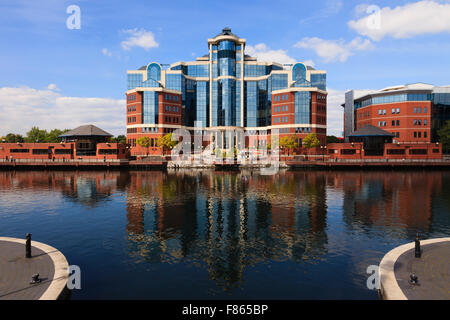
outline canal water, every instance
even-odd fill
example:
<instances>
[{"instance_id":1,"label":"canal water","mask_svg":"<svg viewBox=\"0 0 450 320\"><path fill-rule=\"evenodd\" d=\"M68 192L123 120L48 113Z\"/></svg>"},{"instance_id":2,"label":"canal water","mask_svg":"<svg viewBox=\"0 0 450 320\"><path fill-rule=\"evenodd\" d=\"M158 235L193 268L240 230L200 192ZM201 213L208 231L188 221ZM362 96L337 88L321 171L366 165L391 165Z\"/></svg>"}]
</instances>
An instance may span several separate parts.
<instances>
[{"instance_id":1,"label":"canal water","mask_svg":"<svg viewBox=\"0 0 450 320\"><path fill-rule=\"evenodd\" d=\"M450 236L450 172L428 171L365 171L282 171L272 176L263 176L255 172L186 171L154 171L0 171L0 236L24 238L26 233L32 233L32 238L58 248L64 253L70 263L81 267L81 289L73 292L72 299L353 299L377 299L376 291L367 289L368 267L379 263L384 254L391 249L414 239L417 231L425 238Z\"/></svg>"}]
</instances>

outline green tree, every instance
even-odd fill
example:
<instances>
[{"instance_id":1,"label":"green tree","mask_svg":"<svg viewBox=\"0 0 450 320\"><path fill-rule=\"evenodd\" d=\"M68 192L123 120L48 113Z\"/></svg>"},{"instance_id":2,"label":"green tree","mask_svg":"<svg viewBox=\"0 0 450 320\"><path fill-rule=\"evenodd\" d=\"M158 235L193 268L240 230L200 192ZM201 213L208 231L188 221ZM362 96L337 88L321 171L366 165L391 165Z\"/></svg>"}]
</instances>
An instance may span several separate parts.
<instances>
[{"instance_id":1,"label":"green tree","mask_svg":"<svg viewBox=\"0 0 450 320\"><path fill-rule=\"evenodd\" d=\"M326 138L326 142L327 144L332 143L339 143L340 141L338 137L334 136L327 136Z\"/></svg>"},{"instance_id":2,"label":"green tree","mask_svg":"<svg viewBox=\"0 0 450 320\"><path fill-rule=\"evenodd\" d=\"M450 148L450 120L447 120L444 126L438 131L438 135L442 144L443 151L447 154Z\"/></svg>"},{"instance_id":3,"label":"green tree","mask_svg":"<svg viewBox=\"0 0 450 320\"><path fill-rule=\"evenodd\" d=\"M320 144L320 142L317 137L315 133L309 133L303 140L303 146L306 148L314 148L319 146Z\"/></svg>"},{"instance_id":4,"label":"green tree","mask_svg":"<svg viewBox=\"0 0 450 320\"><path fill-rule=\"evenodd\" d=\"M178 141L172 141L172 133L169 133L157 139L157 145L163 148L164 149L173 149L178 143Z\"/></svg>"},{"instance_id":5,"label":"green tree","mask_svg":"<svg viewBox=\"0 0 450 320\"><path fill-rule=\"evenodd\" d=\"M46 142L46 139L48 134L46 130L40 130L39 127L32 127L30 131L27 132L27 135L25 139L25 142L31 142L29 143L40 142Z\"/></svg>"},{"instance_id":6,"label":"green tree","mask_svg":"<svg viewBox=\"0 0 450 320\"><path fill-rule=\"evenodd\" d=\"M111 142L116 143L126 144L127 142L126 136L124 135L119 135L116 137L111 138Z\"/></svg>"},{"instance_id":7,"label":"green tree","mask_svg":"<svg viewBox=\"0 0 450 320\"><path fill-rule=\"evenodd\" d=\"M69 129L59 130L61 129L53 129L47 134L44 141L39 141L41 142L56 143L61 142L62 139L59 136L69 131Z\"/></svg>"},{"instance_id":8,"label":"green tree","mask_svg":"<svg viewBox=\"0 0 450 320\"><path fill-rule=\"evenodd\" d=\"M0 137L0 142L3 142L4 139L6 143L11 143L24 142L24 139L22 135L18 134L8 133L6 136L2 137Z\"/></svg>"},{"instance_id":9,"label":"green tree","mask_svg":"<svg viewBox=\"0 0 450 320\"><path fill-rule=\"evenodd\" d=\"M140 146L146 148L147 152L147 156L149 154L148 149L150 146L150 138L146 136L145 136L137 139L136 143Z\"/></svg>"},{"instance_id":10,"label":"green tree","mask_svg":"<svg viewBox=\"0 0 450 320\"><path fill-rule=\"evenodd\" d=\"M291 151L298 147L298 143L297 139L293 136L285 136L281 138L280 139L279 143L281 147L288 150L288 156L290 152Z\"/></svg>"}]
</instances>

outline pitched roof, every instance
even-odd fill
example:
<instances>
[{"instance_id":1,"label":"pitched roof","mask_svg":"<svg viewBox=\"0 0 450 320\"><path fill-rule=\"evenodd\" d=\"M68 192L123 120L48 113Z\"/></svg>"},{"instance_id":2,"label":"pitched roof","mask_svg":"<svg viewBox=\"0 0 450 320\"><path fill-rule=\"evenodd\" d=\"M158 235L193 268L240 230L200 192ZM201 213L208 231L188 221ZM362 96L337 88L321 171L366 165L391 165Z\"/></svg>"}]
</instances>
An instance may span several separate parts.
<instances>
[{"instance_id":1,"label":"pitched roof","mask_svg":"<svg viewBox=\"0 0 450 320\"><path fill-rule=\"evenodd\" d=\"M59 137L83 136L114 136L109 133L93 125L82 125L84 126L80 126L61 135Z\"/></svg>"},{"instance_id":2,"label":"pitched roof","mask_svg":"<svg viewBox=\"0 0 450 320\"><path fill-rule=\"evenodd\" d=\"M347 136L354 136L394 136L393 134L386 131L380 128L371 125L367 125Z\"/></svg>"},{"instance_id":3,"label":"pitched roof","mask_svg":"<svg viewBox=\"0 0 450 320\"><path fill-rule=\"evenodd\" d=\"M233 37L239 38L238 36L232 33L230 28L228 27L224 27L226 28L223 28L222 32L215 37L226 35L235 36Z\"/></svg>"}]
</instances>

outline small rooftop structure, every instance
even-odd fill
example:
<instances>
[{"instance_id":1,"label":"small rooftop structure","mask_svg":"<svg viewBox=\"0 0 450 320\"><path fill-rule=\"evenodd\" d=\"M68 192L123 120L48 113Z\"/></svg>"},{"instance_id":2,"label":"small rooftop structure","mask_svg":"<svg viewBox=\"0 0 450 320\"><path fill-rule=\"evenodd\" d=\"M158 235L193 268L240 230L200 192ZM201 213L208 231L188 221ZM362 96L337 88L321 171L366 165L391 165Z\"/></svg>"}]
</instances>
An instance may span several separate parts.
<instances>
[{"instance_id":1,"label":"small rooftop structure","mask_svg":"<svg viewBox=\"0 0 450 320\"><path fill-rule=\"evenodd\" d=\"M365 151L365 155L370 156L382 156L384 153L384 145L387 143L392 143L394 134L388 132L380 128L371 125L367 125L347 136L350 142L362 142Z\"/></svg>"},{"instance_id":2,"label":"small rooftop structure","mask_svg":"<svg viewBox=\"0 0 450 320\"><path fill-rule=\"evenodd\" d=\"M372 136L388 137L394 137L394 135L393 134L382 129L371 125L367 125L352 133L347 136L352 137Z\"/></svg>"},{"instance_id":3,"label":"small rooftop structure","mask_svg":"<svg viewBox=\"0 0 450 320\"><path fill-rule=\"evenodd\" d=\"M216 36L216 37L226 35L233 36L239 38L238 36L232 33L230 28L228 27L224 27L221 33Z\"/></svg>"},{"instance_id":4,"label":"small rooftop structure","mask_svg":"<svg viewBox=\"0 0 450 320\"><path fill-rule=\"evenodd\" d=\"M86 137L92 136L103 137L112 137L113 135L93 125L84 125L78 127L63 134L58 137L60 137L64 138L71 137L81 137L79 136Z\"/></svg>"}]
</instances>

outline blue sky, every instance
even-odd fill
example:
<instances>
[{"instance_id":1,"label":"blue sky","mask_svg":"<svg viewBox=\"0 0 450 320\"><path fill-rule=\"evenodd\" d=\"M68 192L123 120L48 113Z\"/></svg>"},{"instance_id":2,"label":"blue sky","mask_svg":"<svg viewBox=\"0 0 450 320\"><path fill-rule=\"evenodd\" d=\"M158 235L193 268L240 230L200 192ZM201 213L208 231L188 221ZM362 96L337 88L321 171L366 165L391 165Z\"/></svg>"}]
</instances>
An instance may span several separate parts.
<instances>
[{"instance_id":1,"label":"blue sky","mask_svg":"<svg viewBox=\"0 0 450 320\"><path fill-rule=\"evenodd\" d=\"M39 1L2 0L0 4L0 35L3 44L0 51L0 136L12 131L24 134L33 124L48 129L56 127L73 127L80 124L94 123L115 134L125 133L125 111L126 69L135 69L152 61L169 64L178 61L191 61L207 52L207 38L215 37L226 25L239 36L247 39L248 52L260 59L276 59L280 62L307 61L317 69L327 70L329 133L339 135L342 130L342 113L339 104L343 102L343 93L350 89L377 89L392 85L419 82L441 85L450 85L450 1L349 1L333 0L301 1L116 1L59 1L55 0ZM78 5L81 11L81 29L68 29L65 24L69 15L65 10L71 5ZM368 5L376 5L380 10L378 19L367 11Z\"/></svg>"}]
</instances>

